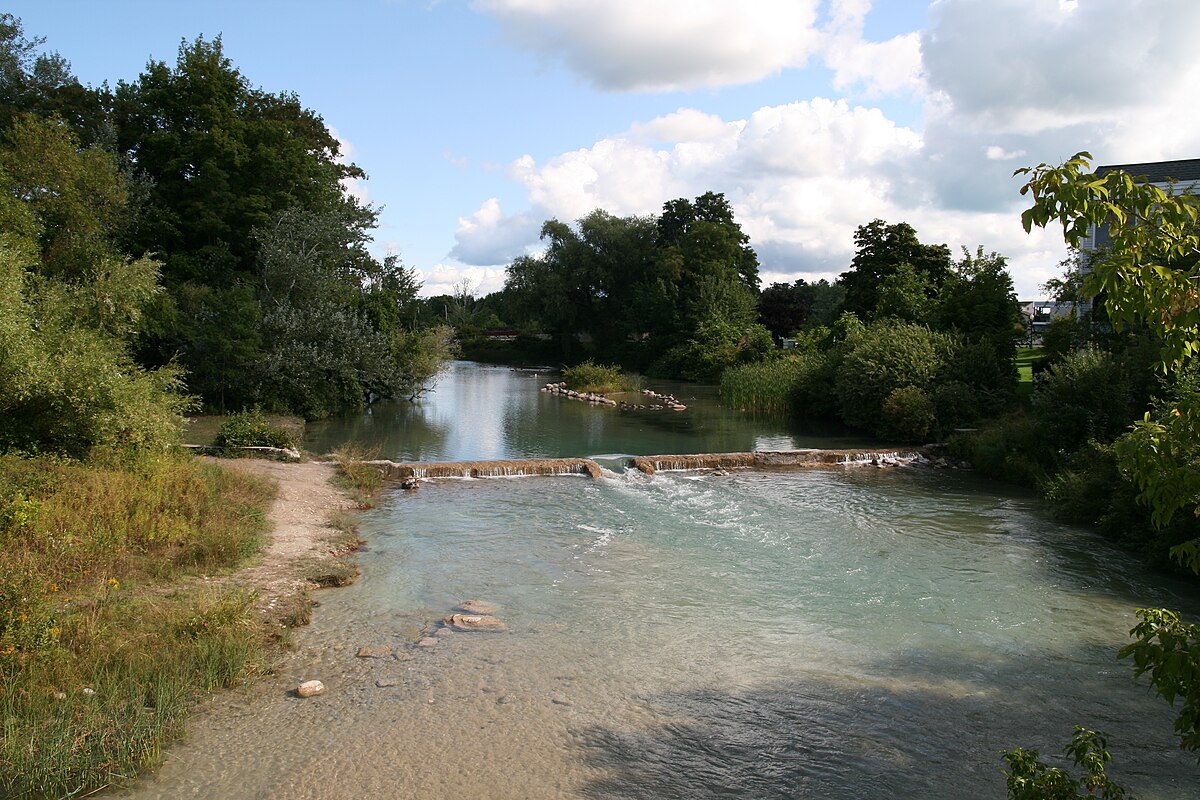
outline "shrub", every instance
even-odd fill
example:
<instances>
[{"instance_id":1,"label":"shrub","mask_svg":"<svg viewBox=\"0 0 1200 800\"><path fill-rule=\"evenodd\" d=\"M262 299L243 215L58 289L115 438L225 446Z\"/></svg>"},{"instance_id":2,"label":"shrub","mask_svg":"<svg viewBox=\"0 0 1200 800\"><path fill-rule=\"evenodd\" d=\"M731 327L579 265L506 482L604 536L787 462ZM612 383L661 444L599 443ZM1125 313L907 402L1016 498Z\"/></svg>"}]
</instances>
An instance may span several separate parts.
<instances>
[{"instance_id":1,"label":"shrub","mask_svg":"<svg viewBox=\"0 0 1200 800\"><path fill-rule=\"evenodd\" d=\"M220 427L214 439L214 445L223 449L231 449L243 447L270 447L286 449L297 449L299 442L299 437L282 426L270 422L259 409L255 409L231 415Z\"/></svg>"},{"instance_id":2,"label":"shrub","mask_svg":"<svg viewBox=\"0 0 1200 800\"><path fill-rule=\"evenodd\" d=\"M1069 450L1082 446L1089 440L1110 441L1120 435L1140 412L1146 398L1138 397L1130 375L1116 355L1091 346L1067 356L1047 372L1033 399L1033 407L1038 426L1054 447Z\"/></svg>"},{"instance_id":3,"label":"shrub","mask_svg":"<svg viewBox=\"0 0 1200 800\"><path fill-rule=\"evenodd\" d=\"M991 421L977 431L953 436L949 442L949 452L955 457L969 461L981 474L1032 488L1039 486L1056 467L1056 452L1048 445L1033 418L1028 413L1018 412Z\"/></svg>"},{"instance_id":4,"label":"shrub","mask_svg":"<svg viewBox=\"0 0 1200 800\"><path fill-rule=\"evenodd\" d=\"M957 427L971 423L978 419L981 414L978 396L968 385L960 381L951 380L937 385L932 389L931 396L939 429L943 434Z\"/></svg>"},{"instance_id":5,"label":"shrub","mask_svg":"<svg viewBox=\"0 0 1200 800\"><path fill-rule=\"evenodd\" d=\"M931 331L927 328L912 324L875 323L847 340L848 349L838 369L836 380L836 393L843 420L848 424L878 432L883 415L883 402L896 389L908 386L924 389L929 387L954 350L955 340L946 334Z\"/></svg>"},{"instance_id":6,"label":"shrub","mask_svg":"<svg viewBox=\"0 0 1200 800\"><path fill-rule=\"evenodd\" d=\"M883 402L882 432L909 441L919 441L928 435L935 422L935 411L933 402L923 390L914 386L907 386L893 390Z\"/></svg>"},{"instance_id":7,"label":"shrub","mask_svg":"<svg viewBox=\"0 0 1200 800\"><path fill-rule=\"evenodd\" d=\"M578 391L598 393L608 393L622 391L628 389L628 382L618 366L598 365L590 359L580 364L563 370L563 379L569 388Z\"/></svg>"}]
</instances>

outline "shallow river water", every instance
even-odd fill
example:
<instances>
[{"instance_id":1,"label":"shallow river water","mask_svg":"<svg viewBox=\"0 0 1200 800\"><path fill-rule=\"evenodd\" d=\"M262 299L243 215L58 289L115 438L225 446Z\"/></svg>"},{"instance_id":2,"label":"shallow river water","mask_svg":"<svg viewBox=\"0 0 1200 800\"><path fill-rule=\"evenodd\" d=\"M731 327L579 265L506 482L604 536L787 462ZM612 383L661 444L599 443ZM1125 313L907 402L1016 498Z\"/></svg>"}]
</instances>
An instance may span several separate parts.
<instances>
[{"instance_id":1,"label":"shallow river water","mask_svg":"<svg viewBox=\"0 0 1200 800\"><path fill-rule=\"evenodd\" d=\"M859 468L715 474L614 472L598 480L575 476L447 481L389 495L362 519L362 578L350 588L321 592L313 624L300 632L278 675L249 691L222 695L207 706L160 772L121 796L256 798L893 798L1004 797L1001 751L1020 744L1057 755L1076 723L1110 732L1117 778L1143 798L1195 798L1200 770L1171 737L1172 711L1115 659L1140 605L1167 605L1197 612L1196 595L1144 570L1088 533L1048 521L1035 502L958 471ZM459 364L438 394L425 401L425 423L441 414L438 403L469 390L474 376L490 380L488 412L456 409L466 433L450 424L437 444L408 445L400 434L381 432L384 456L431 459L731 450L815 445L802 434L706 407L657 420L537 394L538 377ZM431 647L414 644L462 601L475 598L496 603L508 630L439 635ZM512 410L532 407L608 434L568 453L580 435L541 430ZM316 432L336 445L364 426L360 418ZM308 677L325 682L326 694L302 701L288 691ZM701 425L702 446L686 449L687 435L659 426ZM394 657L357 658L359 647L386 645ZM646 448L635 448L638 426L651 428ZM387 428L381 414L364 424Z\"/></svg>"}]
</instances>

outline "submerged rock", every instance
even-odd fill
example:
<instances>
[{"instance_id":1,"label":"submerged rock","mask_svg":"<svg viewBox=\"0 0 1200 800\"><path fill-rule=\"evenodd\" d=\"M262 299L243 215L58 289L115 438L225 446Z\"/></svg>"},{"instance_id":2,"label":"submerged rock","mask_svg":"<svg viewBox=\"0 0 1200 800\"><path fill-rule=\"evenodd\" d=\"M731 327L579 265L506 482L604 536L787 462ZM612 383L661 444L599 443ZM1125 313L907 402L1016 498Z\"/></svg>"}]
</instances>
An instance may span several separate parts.
<instances>
[{"instance_id":1,"label":"submerged rock","mask_svg":"<svg viewBox=\"0 0 1200 800\"><path fill-rule=\"evenodd\" d=\"M460 604L459 608L465 613L479 615L494 615L498 609L497 605L488 601L476 599L471 599Z\"/></svg>"},{"instance_id":2,"label":"submerged rock","mask_svg":"<svg viewBox=\"0 0 1200 800\"><path fill-rule=\"evenodd\" d=\"M302 698L306 698L318 695L325 691L325 686L320 680L310 680L300 684L295 691L298 696Z\"/></svg>"},{"instance_id":3,"label":"submerged rock","mask_svg":"<svg viewBox=\"0 0 1200 800\"><path fill-rule=\"evenodd\" d=\"M443 620L446 625L455 630L464 631L506 631L507 625L497 617L486 615L453 614Z\"/></svg>"},{"instance_id":4,"label":"submerged rock","mask_svg":"<svg viewBox=\"0 0 1200 800\"><path fill-rule=\"evenodd\" d=\"M435 646L439 643L439 639L427 635L416 642L416 647L430 647Z\"/></svg>"},{"instance_id":5,"label":"submerged rock","mask_svg":"<svg viewBox=\"0 0 1200 800\"><path fill-rule=\"evenodd\" d=\"M392 650L390 646L386 645L362 646L355 655L360 658L385 658L392 655Z\"/></svg>"}]
</instances>

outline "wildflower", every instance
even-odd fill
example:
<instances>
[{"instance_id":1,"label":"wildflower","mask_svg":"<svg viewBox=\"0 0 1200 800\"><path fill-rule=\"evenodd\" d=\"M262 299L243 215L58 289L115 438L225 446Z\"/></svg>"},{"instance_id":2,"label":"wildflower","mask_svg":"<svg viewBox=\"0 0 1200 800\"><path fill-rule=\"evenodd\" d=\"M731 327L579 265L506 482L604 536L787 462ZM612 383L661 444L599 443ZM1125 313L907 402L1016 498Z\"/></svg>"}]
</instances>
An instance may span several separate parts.
<instances>
[{"instance_id":1,"label":"wildflower","mask_svg":"<svg viewBox=\"0 0 1200 800\"><path fill-rule=\"evenodd\" d=\"M120 588L120 584L118 580L114 577L110 577L107 582L108 586L113 590L117 590Z\"/></svg>"},{"instance_id":2,"label":"wildflower","mask_svg":"<svg viewBox=\"0 0 1200 800\"><path fill-rule=\"evenodd\" d=\"M55 593L59 591L59 584L52 582L49 586L51 593Z\"/></svg>"}]
</instances>

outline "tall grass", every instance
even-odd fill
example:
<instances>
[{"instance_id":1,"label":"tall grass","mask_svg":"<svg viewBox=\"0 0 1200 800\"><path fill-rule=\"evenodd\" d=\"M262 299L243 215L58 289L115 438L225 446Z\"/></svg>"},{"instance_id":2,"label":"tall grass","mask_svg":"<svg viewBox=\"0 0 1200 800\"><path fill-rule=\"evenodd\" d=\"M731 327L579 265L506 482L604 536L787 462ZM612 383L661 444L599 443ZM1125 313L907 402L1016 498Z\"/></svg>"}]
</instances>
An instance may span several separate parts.
<instances>
[{"instance_id":1,"label":"tall grass","mask_svg":"<svg viewBox=\"0 0 1200 800\"><path fill-rule=\"evenodd\" d=\"M0 710L4 725L0 748L0 797L70 797L126 780L156 763L164 746L177 736L189 707L199 693L234 684L264 667L264 640L249 595L188 580L188 576L231 568L257 548L267 527L265 512L274 492L264 481L177 456L161 455L123 464L114 461L85 464L62 460L0 456Z\"/></svg>"},{"instance_id":2,"label":"tall grass","mask_svg":"<svg viewBox=\"0 0 1200 800\"><path fill-rule=\"evenodd\" d=\"M741 410L769 413L787 414L796 412L799 400L798 395L802 388L803 381L808 373L799 359L786 357L773 360L746 364L727 368L721 376L720 393L725 403Z\"/></svg>"},{"instance_id":3,"label":"tall grass","mask_svg":"<svg viewBox=\"0 0 1200 800\"><path fill-rule=\"evenodd\" d=\"M378 448L368 449L352 443L339 448L332 453L336 464L337 473L334 481L335 485L349 493L361 509L368 509L373 507L383 486L383 474L377 466L367 463L378 458Z\"/></svg>"}]
</instances>

